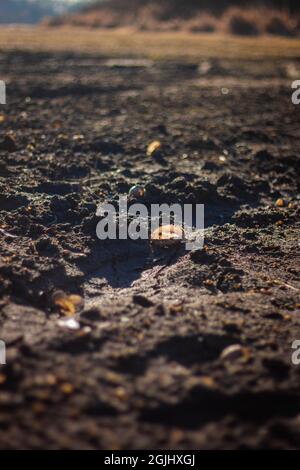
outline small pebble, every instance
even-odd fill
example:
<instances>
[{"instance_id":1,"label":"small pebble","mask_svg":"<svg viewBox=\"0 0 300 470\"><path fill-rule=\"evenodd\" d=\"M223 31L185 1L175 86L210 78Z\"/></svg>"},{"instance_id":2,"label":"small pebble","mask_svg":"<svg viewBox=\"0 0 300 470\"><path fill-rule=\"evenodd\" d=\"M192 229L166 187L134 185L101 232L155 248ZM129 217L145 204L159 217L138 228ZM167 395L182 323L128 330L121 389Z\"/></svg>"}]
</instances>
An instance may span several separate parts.
<instances>
[{"instance_id":1,"label":"small pebble","mask_svg":"<svg viewBox=\"0 0 300 470\"><path fill-rule=\"evenodd\" d=\"M78 321L76 319L72 318L67 318L65 319L61 319L57 321L58 326L72 330L78 330L80 329L80 325Z\"/></svg>"},{"instance_id":2,"label":"small pebble","mask_svg":"<svg viewBox=\"0 0 300 470\"><path fill-rule=\"evenodd\" d=\"M201 385L208 389L212 389L216 388L216 384L213 378L209 376L202 376L201 378L200 376L200 381Z\"/></svg>"},{"instance_id":3,"label":"small pebble","mask_svg":"<svg viewBox=\"0 0 300 470\"><path fill-rule=\"evenodd\" d=\"M127 399L128 397L126 390L122 387L118 387L115 391L115 394L118 399L122 400L122 401Z\"/></svg>"},{"instance_id":4,"label":"small pebble","mask_svg":"<svg viewBox=\"0 0 300 470\"><path fill-rule=\"evenodd\" d=\"M45 412L46 410L46 408L44 404L40 402L34 402L31 407L32 411L36 414L41 414Z\"/></svg>"},{"instance_id":5,"label":"small pebble","mask_svg":"<svg viewBox=\"0 0 300 470\"><path fill-rule=\"evenodd\" d=\"M46 381L48 385L54 385L58 382L57 381L56 377L52 374L48 374L46 378Z\"/></svg>"},{"instance_id":6,"label":"small pebble","mask_svg":"<svg viewBox=\"0 0 300 470\"><path fill-rule=\"evenodd\" d=\"M81 134L76 134L74 135L73 136L73 140L75 141L84 140L84 136Z\"/></svg>"},{"instance_id":7,"label":"small pebble","mask_svg":"<svg viewBox=\"0 0 300 470\"><path fill-rule=\"evenodd\" d=\"M4 384L6 381L6 375L1 373L0 376L0 385Z\"/></svg>"},{"instance_id":8,"label":"small pebble","mask_svg":"<svg viewBox=\"0 0 300 470\"><path fill-rule=\"evenodd\" d=\"M4 136L4 137L0 142L0 149L3 150L10 152L14 152L16 149L16 143L15 138L11 135L8 134Z\"/></svg>"},{"instance_id":9,"label":"small pebble","mask_svg":"<svg viewBox=\"0 0 300 470\"><path fill-rule=\"evenodd\" d=\"M66 395L71 395L74 391L74 386L70 383L65 383L61 385L61 391Z\"/></svg>"}]
</instances>

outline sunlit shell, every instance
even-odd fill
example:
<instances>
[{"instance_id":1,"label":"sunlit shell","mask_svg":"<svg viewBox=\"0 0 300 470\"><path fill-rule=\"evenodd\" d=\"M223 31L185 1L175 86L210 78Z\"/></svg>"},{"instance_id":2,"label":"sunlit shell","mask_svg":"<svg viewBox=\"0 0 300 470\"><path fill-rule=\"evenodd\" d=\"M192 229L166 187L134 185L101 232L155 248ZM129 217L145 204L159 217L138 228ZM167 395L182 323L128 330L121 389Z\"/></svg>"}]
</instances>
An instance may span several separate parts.
<instances>
[{"instance_id":1,"label":"sunlit shell","mask_svg":"<svg viewBox=\"0 0 300 470\"><path fill-rule=\"evenodd\" d=\"M160 151L162 146L160 141L156 140L149 144L147 148L147 155L149 156L153 156L157 155Z\"/></svg>"},{"instance_id":2,"label":"sunlit shell","mask_svg":"<svg viewBox=\"0 0 300 470\"><path fill-rule=\"evenodd\" d=\"M275 203L277 207L284 207L285 203L284 205L284 200L282 198L278 198L280 199L277 199L276 203Z\"/></svg>"},{"instance_id":3,"label":"sunlit shell","mask_svg":"<svg viewBox=\"0 0 300 470\"><path fill-rule=\"evenodd\" d=\"M73 136L73 140L76 141L84 140L84 135L80 134L76 134L74 135Z\"/></svg>"},{"instance_id":4,"label":"sunlit shell","mask_svg":"<svg viewBox=\"0 0 300 470\"><path fill-rule=\"evenodd\" d=\"M145 189L143 186L139 185L136 185L132 187L129 192L129 199L140 199L144 197L145 195Z\"/></svg>"},{"instance_id":5,"label":"sunlit shell","mask_svg":"<svg viewBox=\"0 0 300 470\"><path fill-rule=\"evenodd\" d=\"M67 383L63 383L60 388L61 388L62 393L64 393L66 395L70 395L74 392L74 388L73 384L66 382Z\"/></svg>"},{"instance_id":6,"label":"sunlit shell","mask_svg":"<svg viewBox=\"0 0 300 470\"><path fill-rule=\"evenodd\" d=\"M60 312L64 315L69 316L75 315L76 311L83 307L83 300L81 296L73 294L74 295L68 295L65 293L61 291L57 291L52 294L52 301L55 306L59 308Z\"/></svg>"},{"instance_id":7,"label":"sunlit shell","mask_svg":"<svg viewBox=\"0 0 300 470\"><path fill-rule=\"evenodd\" d=\"M222 352L220 356L221 360L234 361L239 359L248 360L251 356L251 354L249 349L239 344L234 344L225 348Z\"/></svg>"},{"instance_id":8,"label":"sunlit shell","mask_svg":"<svg viewBox=\"0 0 300 470\"><path fill-rule=\"evenodd\" d=\"M151 235L151 242L156 245L165 246L173 246L179 244L185 240L184 230L180 226L172 225L165 225L154 230Z\"/></svg>"}]
</instances>

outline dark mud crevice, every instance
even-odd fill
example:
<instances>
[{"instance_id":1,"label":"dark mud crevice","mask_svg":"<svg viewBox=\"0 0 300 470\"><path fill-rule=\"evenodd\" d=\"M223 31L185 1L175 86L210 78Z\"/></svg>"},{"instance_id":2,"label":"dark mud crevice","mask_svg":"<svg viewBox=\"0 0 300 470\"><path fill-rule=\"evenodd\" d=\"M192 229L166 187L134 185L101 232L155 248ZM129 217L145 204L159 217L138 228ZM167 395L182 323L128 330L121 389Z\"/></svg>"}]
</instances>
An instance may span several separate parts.
<instances>
[{"instance_id":1,"label":"dark mud crevice","mask_svg":"<svg viewBox=\"0 0 300 470\"><path fill-rule=\"evenodd\" d=\"M207 423L214 421L218 421L227 416L233 416L237 419L241 419L245 422L252 422L258 425L263 423L275 415L279 418L285 418L295 416L299 411L299 401L298 396L278 392L274 393L267 392L253 393L238 393L232 396L219 392L207 391L203 389L199 389L194 391L189 397L178 404L174 405L163 405L145 410L141 414L141 419L151 423L155 422L171 426L182 426L187 429L198 429Z\"/></svg>"},{"instance_id":2,"label":"dark mud crevice","mask_svg":"<svg viewBox=\"0 0 300 470\"><path fill-rule=\"evenodd\" d=\"M133 355L120 360L114 368L128 374L139 375L145 372L150 362L156 358L163 358L169 361L173 361L186 367L190 367L201 364L213 361L217 359L224 348L235 343L234 337L224 335L202 334L200 333L196 335L188 335L184 337L177 335L169 338L159 343L152 349L148 351L146 355Z\"/></svg>"}]
</instances>

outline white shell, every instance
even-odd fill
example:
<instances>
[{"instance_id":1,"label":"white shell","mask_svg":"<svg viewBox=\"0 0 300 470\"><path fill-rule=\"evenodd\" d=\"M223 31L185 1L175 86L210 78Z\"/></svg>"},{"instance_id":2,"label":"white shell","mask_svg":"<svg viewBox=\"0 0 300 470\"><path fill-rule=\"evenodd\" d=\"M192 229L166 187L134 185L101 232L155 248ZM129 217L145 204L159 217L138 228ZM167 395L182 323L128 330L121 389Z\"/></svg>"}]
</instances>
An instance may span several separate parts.
<instances>
[{"instance_id":1,"label":"white shell","mask_svg":"<svg viewBox=\"0 0 300 470\"><path fill-rule=\"evenodd\" d=\"M234 360L244 356L244 349L241 345L237 344L234 344L227 347L222 351L221 355L221 359L226 360Z\"/></svg>"}]
</instances>

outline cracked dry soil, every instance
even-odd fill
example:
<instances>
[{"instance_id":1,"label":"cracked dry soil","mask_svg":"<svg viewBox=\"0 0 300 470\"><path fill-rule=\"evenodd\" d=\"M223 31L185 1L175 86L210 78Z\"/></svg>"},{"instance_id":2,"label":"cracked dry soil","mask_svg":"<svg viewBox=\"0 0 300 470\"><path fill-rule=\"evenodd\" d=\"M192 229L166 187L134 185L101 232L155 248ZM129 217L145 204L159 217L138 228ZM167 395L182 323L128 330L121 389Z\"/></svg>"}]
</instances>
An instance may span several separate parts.
<instances>
[{"instance_id":1,"label":"cracked dry soil","mask_svg":"<svg viewBox=\"0 0 300 470\"><path fill-rule=\"evenodd\" d=\"M300 368L291 364L292 342L299 337L299 188L300 108L292 105L288 61L213 61L200 68L198 63L134 61L110 61L95 55L16 52L0 53L1 76L8 84L8 105L1 110L0 175L1 258L0 265L0 336L7 344L7 364L0 369L0 448L127 449L299 448L300 442ZM161 250L153 252L147 242L101 241L96 238L96 205L127 193L135 183L146 186L145 203L205 203L205 250L196 252ZM52 293L58 290L83 296L84 304L76 314L80 330L66 330L57 324L63 314L52 305ZM148 143L158 139L163 143L163 156L156 160L145 155ZM237 343L247 351L239 357L223 359L222 350ZM275 205L278 198L284 199L284 208Z\"/></svg>"}]
</instances>

